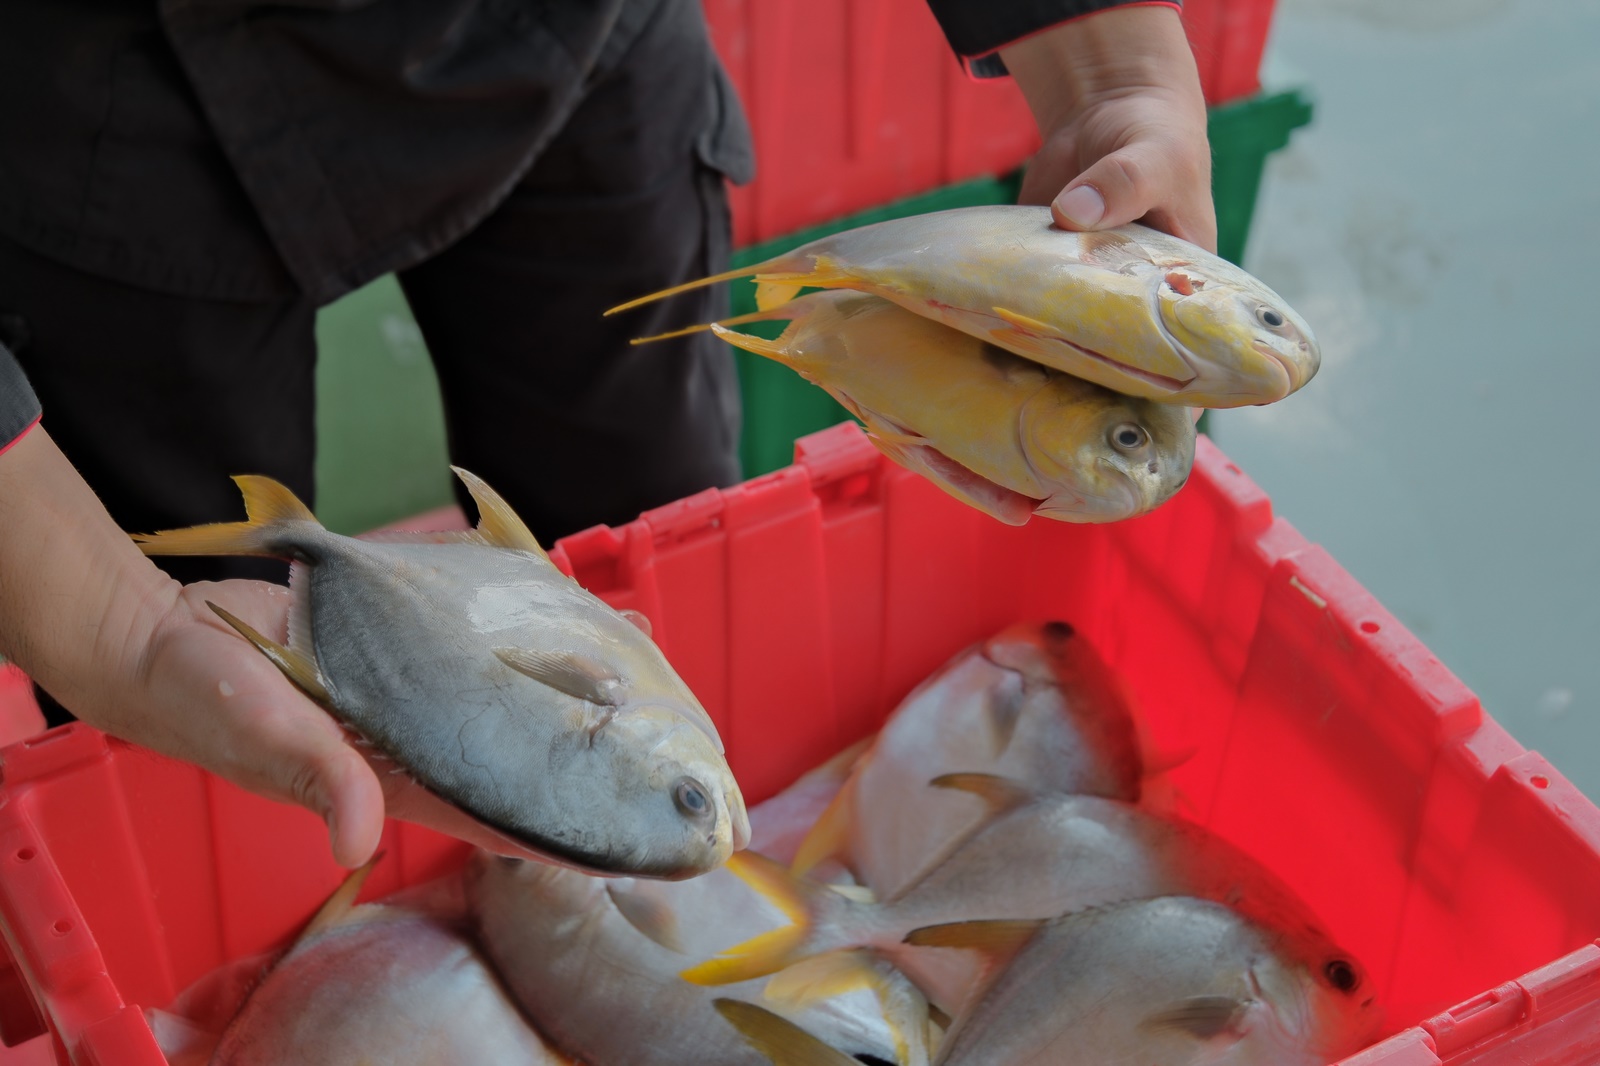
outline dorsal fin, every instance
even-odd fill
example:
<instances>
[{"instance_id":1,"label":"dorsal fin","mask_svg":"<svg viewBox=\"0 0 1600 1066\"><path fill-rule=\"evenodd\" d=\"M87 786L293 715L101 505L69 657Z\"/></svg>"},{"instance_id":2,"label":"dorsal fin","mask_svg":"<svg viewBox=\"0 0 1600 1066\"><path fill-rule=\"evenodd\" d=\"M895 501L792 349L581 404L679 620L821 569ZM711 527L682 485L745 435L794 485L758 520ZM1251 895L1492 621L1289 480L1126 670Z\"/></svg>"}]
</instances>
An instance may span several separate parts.
<instances>
[{"instance_id":1,"label":"dorsal fin","mask_svg":"<svg viewBox=\"0 0 1600 1066\"><path fill-rule=\"evenodd\" d=\"M506 549L531 552L548 560L548 555L528 528L503 499L479 477L459 467L451 466L454 472L467 488L479 510L480 518L477 529L488 543Z\"/></svg>"},{"instance_id":2,"label":"dorsal fin","mask_svg":"<svg viewBox=\"0 0 1600 1066\"><path fill-rule=\"evenodd\" d=\"M617 706L620 702L621 679L608 667L589 658L570 652L552 652L503 647L494 649L494 654L509 667L553 689L600 706Z\"/></svg>"}]
</instances>

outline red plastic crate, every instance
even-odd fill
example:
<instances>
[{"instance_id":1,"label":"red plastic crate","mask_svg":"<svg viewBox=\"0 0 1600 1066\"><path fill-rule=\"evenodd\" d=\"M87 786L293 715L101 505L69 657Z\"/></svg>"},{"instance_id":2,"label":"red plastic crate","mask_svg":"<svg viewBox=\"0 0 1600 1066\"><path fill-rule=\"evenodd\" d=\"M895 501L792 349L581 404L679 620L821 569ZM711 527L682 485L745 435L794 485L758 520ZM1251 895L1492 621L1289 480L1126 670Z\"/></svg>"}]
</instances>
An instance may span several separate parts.
<instances>
[{"instance_id":1,"label":"red plastic crate","mask_svg":"<svg viewBox=\"0 0 1600 1066\"><path fill-rule=\"evenodd\" d=\"M33 735L44 728L45 722L34 695L31 682L21 670L10 664L0 662L0 748Z\"/></svg>"},{"instance_id":2,"label":"red plastic crate","mask_svg":"<svg viewBox=\"0 0 1600 1066\"><path fill-rule=\"evenodd\" d=\"M560 542L552 556L610 602L649 614L662 647L714 716L748 797L755 802L874 726L912 686L959 648L1017 619L1060 617L1073 622L1127 678L1162 749L1196 751L1175 773L1189 815L1260 857L1294 886L1373 972L1394 1038L1348 1061L1366 1066L1593 1063L1600 1045L1600 812L1535 753L1526 752L1483 712L1476 698L1320 549L1273 516L1268 499L1203 437L1188 487L1154 515L1113 526L1000 525L881 458L850 424L799 441L797 464L730 490L702 492L617 529L598 527ZM0 968L0 1044L0 1066L52 1062L57 1048L71 1048L79 1064L159 1066L139 1007L166 1005L180 989L221 963L285 942L339 880L318 820L76 725L52 731L0 752L0 928L15 969ZM390 825L372 891L380 894L443 872L463 860L464 847L414 827Z\"/></svg>"},{"instance_id":3,"label":"red plastic crate","mask_svg":"<svg viewBox=\"0 0 1600 1066\"><path fill-rule=\"evenodd\" d=\"M703 0L714 43L740 93L753 130L758 164L757 180L732 192L735 242L742 246L976 176L1003 174L1022 164L1040 145L1036 126L1021 93L1010 79L973 80L961 69L924 0ZM1220 104L1254 93L1274 0L1186 0L1183 16L1208 103Z\"/></svg>"}]
</instances>

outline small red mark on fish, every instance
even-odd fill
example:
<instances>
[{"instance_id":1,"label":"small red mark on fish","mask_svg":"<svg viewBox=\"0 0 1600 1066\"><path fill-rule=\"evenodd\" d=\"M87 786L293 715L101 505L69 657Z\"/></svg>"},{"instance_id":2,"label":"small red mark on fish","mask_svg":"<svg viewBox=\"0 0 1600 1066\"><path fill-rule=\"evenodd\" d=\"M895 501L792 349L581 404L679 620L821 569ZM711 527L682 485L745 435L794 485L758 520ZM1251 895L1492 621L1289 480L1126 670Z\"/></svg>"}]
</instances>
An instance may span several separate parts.
<instances>
[{"instance_id":1,"label":"small red mark on fish","mask_svg":"<svg viewBox=\"0 0 1600 1066\"><path fill-rule=\"evenodd\" d=\"M1193 295L1196 290L1203 288L1205 283L1203 279L1193 277L1180 271L1175 270L1168 273L1165 278L1167 285L1177 292L1186 296Z\"/></svg>"}]
</instances>

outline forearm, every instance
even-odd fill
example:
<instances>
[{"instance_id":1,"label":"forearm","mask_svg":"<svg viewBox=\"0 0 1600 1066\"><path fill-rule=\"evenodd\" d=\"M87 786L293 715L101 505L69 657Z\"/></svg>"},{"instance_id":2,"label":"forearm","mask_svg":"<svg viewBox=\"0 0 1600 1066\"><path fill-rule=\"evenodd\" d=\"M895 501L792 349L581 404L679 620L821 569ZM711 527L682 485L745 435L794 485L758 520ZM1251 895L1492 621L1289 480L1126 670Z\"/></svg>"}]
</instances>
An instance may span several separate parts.
<instances>
[{"instance_id":1,"label":"forearm","mask_svg":"<svg viewBox=\"0 0 1600 1066\"><path fill-rule=\"evenodd\" d=\"M67 706L90 715L109 693L140 679L144 655L156 622L171 608L180 587L151 564L116 525L93 492L40 425L0 456L0 653L13 660Z\"/></svg>"}]
</instances>

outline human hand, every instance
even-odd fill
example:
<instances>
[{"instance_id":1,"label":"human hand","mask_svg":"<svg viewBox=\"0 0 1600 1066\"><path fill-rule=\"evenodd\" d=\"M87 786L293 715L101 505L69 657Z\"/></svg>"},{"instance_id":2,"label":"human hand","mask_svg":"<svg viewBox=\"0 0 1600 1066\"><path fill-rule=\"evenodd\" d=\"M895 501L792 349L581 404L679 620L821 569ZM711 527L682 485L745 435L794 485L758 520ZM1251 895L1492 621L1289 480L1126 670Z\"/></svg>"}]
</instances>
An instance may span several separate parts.
<instances>
[{"instance_id":1,"label":"human hand","mask_svg":"<svg viewBox=\"0 0 1600 1066\"><path fill-rule=\"evenodd\" d=\"M328 713L309 701L271 662L218 617L207 604L215 603L275 642L286 643L290 594L286 588L265 582L234 580L183 585L151 632L136 692L100 709L91 723L111 734L201 766L257 794L306 807L327 822L334 859L346 867L358 867L375 853L385 814L384 796L371 766L346 740L343 730Z\"/></svg>"},{"instance_id":2,"label":"human hand","mask_svg":"<svg viewBox=\"0 0 1600 1066\"><path fill-rule=\"evenodd\" d=\"M1071 230L1105 229L1137 220L1215 252L1216 222L1211 192L1207 116L1197 70L1177 11L1169 7L1144 5L1112 8L1053 27L1001 50L1001 56L1030 104L1045 143L1025 175L1020 202L1051 205L1056 224Z\"/></svg>"},{"instance_id":3,"label":"human hand","mask_svg":"<svg viewBox=\"0 0 1600 1066\"><path fill-rule=\"evenodd\" d=\"M35 428L0 458L0 649L84 721L112 735L206 768L258 794L307 807L328 823L334 858L344 866L359 866L376 850L386 805L377 777L330 716L299 692L268 660L224 624L204 603L209 598L273 639L284 640L289 592L264 582L234 581L181 586L155 567L117 526L41 426Z\"/></svg>"}]
</instances>

